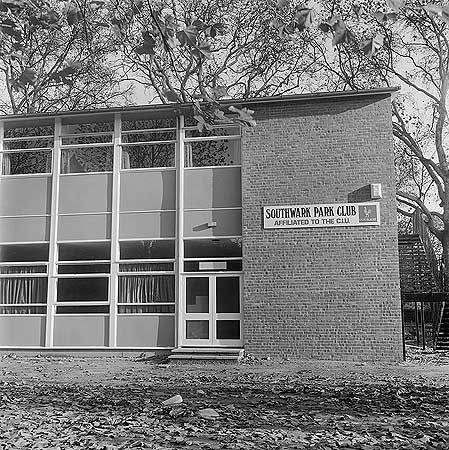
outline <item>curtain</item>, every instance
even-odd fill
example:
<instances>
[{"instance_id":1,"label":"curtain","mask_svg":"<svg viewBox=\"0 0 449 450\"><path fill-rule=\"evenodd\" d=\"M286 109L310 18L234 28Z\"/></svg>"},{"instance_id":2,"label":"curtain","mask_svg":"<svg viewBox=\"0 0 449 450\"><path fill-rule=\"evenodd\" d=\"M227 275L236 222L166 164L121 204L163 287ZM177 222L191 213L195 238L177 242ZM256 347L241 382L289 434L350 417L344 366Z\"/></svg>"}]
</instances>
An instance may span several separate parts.
<instances>
[{"instance_id":1,"label":"curtain","mask_svg":"<svg viewBox=\"0 0 449 450\"><path fill-rule=\"evenodd\" d=\"M2 161L1 174L4 175L9 175L11 172L11 167L10 158L9 154L5 154L5 152L2 157Z\"/></svg>"},{"instance_id":2,"label":"curtain","mask_svg":"<svg viewBox=\"0 0 449 450\"><path fill-rule=\"evenodd\" d=\"M158 309L156 304L153 309L149 307L150 304L165 303L175 303L175 292L174 275L129 275L129 276L119 276L119 303L126 303L130 304L137 303L148 303L149 305L122 306L119 312L134 313L153 312ZM159 308L161 312L165 308Z\"/></svg>"},{"instance_id":3,"label":"curtain","mask_svg":"<svg viewBox=\"0 0 449 450\"><path fill-rule=\"evenodd\" d=\"M129 152L123 149L122 150L122 169L130 169L130 157Z\"/></svg>"},{"instance_id":4,"label":"curtain","mask_svg":"<svg viewBox=\"0 0 449 450\"><path fill-rule=\"evenodd\" d=\"M18 314L27 314L39 312L43 307L34 307L31 305L38 303L47 303L47 277L32 278L24 277L22 278L0 278L0 305L5 304L23 305L15 307L13 306L1 308L1 313ZM27 307L24 305L30 305Z\"/></svg>"},{"instance_id":5,"label":"curtain","mask_svg":"<svg viewBox=\"0 0 449 450\"><path fill-rule=\"evenodd\" d=\"M85 170L81 163L78 161L76 151L69 149L64 149L61 153L61 173L80 173L85 172Z\"/></svg>"}]
</instances>

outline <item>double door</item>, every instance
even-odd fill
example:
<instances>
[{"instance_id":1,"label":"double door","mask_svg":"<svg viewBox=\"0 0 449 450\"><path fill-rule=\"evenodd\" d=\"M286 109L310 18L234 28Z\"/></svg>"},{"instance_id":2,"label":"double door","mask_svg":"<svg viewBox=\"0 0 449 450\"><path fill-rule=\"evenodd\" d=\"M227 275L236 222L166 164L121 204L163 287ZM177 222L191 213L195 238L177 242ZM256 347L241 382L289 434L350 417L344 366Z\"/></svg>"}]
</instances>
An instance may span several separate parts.
<instances>
[{"instance_id":1,"label":"double door","mask_svg":"<svg viewBox=\"0 0 449 450\"><path fill-rule=\"evenodd\" d=\"M185 346L224 347L230 347L241 346L243 341L242 336L241 287L241 275L229 274L199 274L185 276L183 282L183 293L181 305L182 320L181 345Z\"/></svg>"}]
</instances>

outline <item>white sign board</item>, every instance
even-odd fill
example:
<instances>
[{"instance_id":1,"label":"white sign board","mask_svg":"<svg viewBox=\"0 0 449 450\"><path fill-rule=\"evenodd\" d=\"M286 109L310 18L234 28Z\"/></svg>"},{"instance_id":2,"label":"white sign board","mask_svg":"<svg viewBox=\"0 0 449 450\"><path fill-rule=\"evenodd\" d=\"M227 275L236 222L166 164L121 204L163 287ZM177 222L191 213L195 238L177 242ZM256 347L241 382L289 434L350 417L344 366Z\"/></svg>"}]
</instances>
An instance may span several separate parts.
<instances>
[{"instance_id":1,"label":"white sign board","mask_svg":"<svg viewBox=\"0 0 449 450\"><path fill-rule=\"evenodd\" d=\"M325 204L299 205L273 206L267 206L263 207L263 225L265 229L301 228L320 227L364 226L380 224L380 209L378 201L370 203L347 203Z\"/></svg>"}]
</instances>

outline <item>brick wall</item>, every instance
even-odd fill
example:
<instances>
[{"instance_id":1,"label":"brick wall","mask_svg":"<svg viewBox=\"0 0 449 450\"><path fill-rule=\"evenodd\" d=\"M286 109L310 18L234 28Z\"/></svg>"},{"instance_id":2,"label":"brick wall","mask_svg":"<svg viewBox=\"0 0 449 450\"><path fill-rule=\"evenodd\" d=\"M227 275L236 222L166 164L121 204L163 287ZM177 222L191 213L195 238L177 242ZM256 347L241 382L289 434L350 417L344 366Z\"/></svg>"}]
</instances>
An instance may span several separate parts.
<instances>
[{"instance_id":1,"label":"brick wall","mask_svg":"<svg viewBox=\"0 0 449 450\"><path fill-rule=\"evenodd\" d=\"M253 106L258 126L244 134L242 146L244 269L244 314L245 350L258 355L282 355L295 357L398 361L402 355L395 187L392 143L390 95L384 93L365 96L355 95L338 99L300 100ZM262 228L262 207L270 205L329 203L369 200L366 186L371 183L382 183L383 197L380 201L381 226L268 230Z\"/></svg>"}]
</instances>

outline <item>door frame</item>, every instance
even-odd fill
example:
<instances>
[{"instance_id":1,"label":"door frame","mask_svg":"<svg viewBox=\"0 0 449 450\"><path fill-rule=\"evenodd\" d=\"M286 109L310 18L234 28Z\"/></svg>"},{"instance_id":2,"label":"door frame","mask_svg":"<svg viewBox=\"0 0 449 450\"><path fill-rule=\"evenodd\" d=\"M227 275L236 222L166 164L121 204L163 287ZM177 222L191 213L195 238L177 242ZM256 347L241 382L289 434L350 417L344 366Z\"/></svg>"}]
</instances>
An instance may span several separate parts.
<instances>
[{"instance_id":1,"label":"door frame","mask_svg":"<svg viewBox=\"0 0 449 450\"><path fill-rule=\"evenodd\" d=\"M242 301L242 295L243 275L240 273L222 272L206 273L195 272L181 275L181 286L182 286L179 305L181 329L180 344L181 347L241 347L243 344L243 324ZM225 277L230 278L238 278L239 282L239 313L216 313L216 279ZM206 313L186 313L186 282L187 278L208 278L209 296L209 311ZM216 326L217 320L239 320L239 329L240 339L216 339ZM186 339L186 320L208 320L209 324L209 339Z\"/></svg>"}]
</instances>

